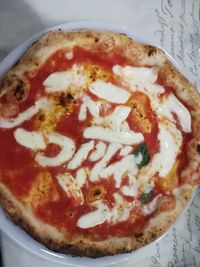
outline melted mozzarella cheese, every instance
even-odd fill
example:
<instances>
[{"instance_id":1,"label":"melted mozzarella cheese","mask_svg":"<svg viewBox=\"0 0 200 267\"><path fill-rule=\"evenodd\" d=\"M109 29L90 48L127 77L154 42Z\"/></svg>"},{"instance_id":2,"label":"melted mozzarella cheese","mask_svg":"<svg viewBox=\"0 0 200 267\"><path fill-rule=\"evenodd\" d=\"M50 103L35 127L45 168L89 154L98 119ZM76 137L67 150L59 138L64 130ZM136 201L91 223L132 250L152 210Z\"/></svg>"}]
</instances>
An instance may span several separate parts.
<instances>
[{"instance_id":1,"label":"melted mozzarella cheese","mask_svg":"<svg viewBox=\"0 0 200 267\"><path fill-rule=\"evenodd\" d=\"M93 123L99 125L103 125L104 127L108 127L115 131L120 131L122 122L124 122L127 118L131 111L131 108L126 106L117 106L111 114L107 116L102 117L98 117L93 120Z\"/></svg>"},{"instance_id":2,"label":"melted mozzarella cheese","mask_svg":"<svg viewBox=\"0 0 200 267\"><path fill-rule=\"evenodd\" d=\"M172 113L176 114L182 128L186 132L191 132L191 117L189 112L185 106L172 94L171 94L163 100L159 99L159 94L164 93L165 91L164 87L156 84L155 83L157 79L158 70L155 68L137 68L129 66L125 67L121 67L117 65L113 67L113 72L117 75L121 77L125 82L129 84L130 90L135 91L141 91L147 95L150 99L152 108L161 122L159 127L160 131L158 136L160 141L160 152L154 155L153 159L149 165L141 170L141 174L139 176L139 181L143 184L149 177L151 178L157 171L162 178L168 174L176 160L178 154L182 143L182 139L181 132L177 128L175 124L175 120ZM166 127L166 117L168 120L168 127ZM139 160L139 158L135 160Z\"/></svg>"},{"instance_id":3,"label":"melted mozzarella cheese","mask_svg":"<svg viewBox=\"0 0 200 267\"><path fill-rule=\"evenodd\" d=\"M126 156L132 152L133 148L132 146L124 146L120 151L119 155L122 156Z\"/></svg>"},{"instance_id":4,"label":"melted mozzarella cheese","mask_svg":"<svg viewBox=\"0 0 200 267\"><path fill-rule=\"evenodd\" d=\"M73 57L73 51L70 51L65 53L65 57L69 60L71 60Z\"/></svg>"},{"instance_id":5,"label":"melted mozzarella cheese","mask_svg":"<svg viewBox=\"0 0 200 267\"><path fill-rule=\"evenodd\" d=\"M87 170L86 168L82 168L78 170L76 174L76 179L77 183L80 187L84 187L82 186L85 184L87 176Z\"/></svg>"},{"instance_id":6,"label":"melted mozzarella cheese","mask_svg":"<svg viewBox=\"0 0 200 267\"><path fill-rule=\"evenodd\" d=\"M85 95L86 96L83 96L82 102L78 117L80 121L82 121L86 119L87 117L87 109L88 109L92 116L95 117L99 117L99 103L92 100L89 96Z\"/></svg>"},{"instance_id":7,"label":"melted mozzarella cheese","mask_svg":"<svg viewBox=\"0 0 200 267\"><path fill-rule=\"evenodd\" d=\"M137 144L143 141L144 139L143 134L139 133L136 133L132 131L121 132L123 131L117 132L112 130L108 128L106 128L99 126L91 126L84 129L83 136L86 138L91 139L95 139L104 141L112 143L117 143L126 145L130 145Z\"/></svg>"},{"instance_id":8,"label":"melted mozzarella cheese","mask_svg":"<svg viewBox=\"0 0 200 267\"><path fill-rule=\"evenodd\" d=\"M191 116L187 108L172 94L170 94L164 102L160 104L158 108L158 112L164 116L165 116L170 120L174 122L175 122L175 120L173 116L173 113L177 115L178 119L183 130L183 131L187 132L191 132Z\"/></svg>"},{"instance_id":9,"label":"melted mozzarella cheese","mask_svg":"<svg viewBox=\"0 0 200 267\"><path fill-rule=\"evenodd\" d=\"M90 92L102 99L107 100L108 102L120 104L126 103L130 96L130 93L124 89L116 86L115 85L111 83L107 83L103 81L98 80L91 84L89 87Z\"/></svg>"},{"instance_id":10,"label":"melted mozzarella cheese","mask_svg":"<svg viewBox=\"0 0 200 267\"><path fill-rule=\"evenodd\" d=\"M50 108L50 102L45 98L39 99L41 100L36 101L34 105L30 107L26 110L19 114L17 117L8 119L0 118L0 127L3 128L13 128L20 125L21 124L25 121L29 120L36 114L37 114L40 109L46 109Z\"/></svg>"},{"instance_id":11,"label":"melted mozzarella cheese","mask_svg":"<svg viewBox=\"0 0 200 267\"><path fill-rule=\"evenodd\" d=\"M52 133L48 134L45 134L48 139L48 143L51 143L59 145L61 149L59 153L56 156L52 157L48 157L44 155L43 154L42 152L38 152L36 155L35 159L40 165L44 167L49 166L58 166L69 160L73 155L75 150L75 144L73 140L60 134L56 133Z\"/></svg>"},{"instance_id":12,"label":"melted mozzarella cheese","mask_svg":"<svg viewBox=\"0 0 200 267\"><path fill-rule=\"evenodd\" d=\"M94 141L90 141L90 142L83 144L81 146L74 156L71 161L68 162L67 168L70 169L75 169L81 165L82 163L87 157L89 153L94 147Z\"/></svg>"},{"instance_id":13,"label":"melted mozzarella cheese","mask_svg":"<svg viewBox=\"0 0 200 267\"><path fill-rule=\"evenodd\" d=\"M158 69L156 68L138 67L134 67L130 66L122 67L118 65L114 65L116 66L113 66L113 72L117 75L124 79L130 86L132 91L133 90L142 90L140 91L146 90L151 91L155 93L163 93L165 89L161 86L155 84L154 83L156 82L158 73ZM152 88L152 84L154 84L154 86Z\"/></svg>"},{"instance_id":14,"label":"melted mozzarella cheese","mask_svg":"<svg viewBox=\"0 0 200 267\"><path fill-rule=\"evenodd\" d=\"M37 132L34 131L30 132L25 130L21 128L19 128L14 132L14 136L16 140L19 144L23 146L37 151L37 150L46 149L47 145L51 143L53 144L57 144L61 149L59 153L56 156L52 157L45 156L42 152L38 152L36 155L35 159L40 165L44 167L47 166L58 166L67 161L72 157L75 151L75 145L74 141L69 138L57 133L53 133Z\"/></svg>"},{"instance_id":15,"label":"melted mozzarella cheese","mask_svg":"<svg viewBox=\"0 0 200 267\"><path fill-rule=\"evenodd\" d=\"M122 186L121 190L122 192L125 196L129 196L134 197L138 195L138 190L139 188L137 180L134 175L133 175L129 173L128 172L129 181L129 185L126 185Z\"/></svg>"},{"instance_id":16,"label":"melted mozzarella cheese","mask_svg":"<svg viewBox=\"0 0 200 267\"><path fill-rule=\"evenodd\" d=\"M156 173L158 173L160 177L164 177L168 175L172 168L175 162L180 150L182 142L182 135L181 133L172 122L167 123L169 124L159 124L159 131L158 138L160 142L160 151L154 155L152 159L149 164L141 169L139 174L138 177L138 182L141 188L141 189L145 189L146 185Z\"/></svg>"},{"instance_id":17,"label":"melted mozzarella cheese","mask_svg":"<svg viewBox=\"0 0 200 267\"><path fill-rule=\"evenodd\" d=\"M122 122L120 127L121 131L126 132L126 131L130 131L130 129L128 124L125 120L124 122Z\"/></svg>"},{"instance_id":18,"label":"melted mozzarella cheese","mask_svg":"<svg viewBox=\"0 0 200 267\"><path fill-rule=\"evenodd\" d=\"M67 71L55 72L51 74L47 77L43 83L43 84L47 93L51 93L63 91L67 91L71 85L72 86L80 87L82 86L86 83L87 79L86 73L85 73L83 68L78 66L75 64L74 64L71 69Z\"/></svg>"},{"instance_id":19,"label":"melted mozzarella cheese","mask_svg":"<svg viewBox=\"0 0 200 267\"><path fill-rule=\"evenodd\" d=\"M33 150L38 150L47 148L46 147L46 146L43 135L41 132L37 132L33 131L31 132L26 130L22 128L19 128L14 131L14 136L17 142L18 143L23 146L27 148L29 148Z\"/></svg>"},{"instance_id":20,"label":"melted mozzarella cheese","mask_svg":"<svg viewBox=\"0 0 200 267\"><path fill-rule=\"evenodd\" d=\"M127 220L130 216L130 212L134 204L134 203L127 202L120 194L116 193L114 194L115 202L116 202L112 209L111 208L110 215L109 213L107 217L108 221L112 224L114 224Z\"/></svg>"},{"instance_id":21,"label":"melted mozzarella cheese","mask_svg":"<svg viewBox=\"0 0 200 267\"><path fill-rule=\"evenodd\" d=\"M123 67L116 65L113 68L113 72L122 78L129 86L131 91L135 92L136 91L140 91L148 95L151 94L155 95L160 94L165 92L165 91L164 87L159 85L155 84L156 80L157 80L158 70L157 68L135 67L128 66L124 67Z\"/></svg>"},{"instance_id":22,"label":"melted mozzarella cheese","mask_svg":"<svg viewBox=\"0 0 200 267\"><path fill-rule=\"evenodd\" d=\"M159 173L160 177L165 177L170 171L176 160L176 158L179 152L181 144L182 144L182 136L179 130L172 124L171 124L169 129L167 129L162 125L159 126L159 133L158 137L160 141L160 152L155 155L153 161L153 165L155 169L159 168Z\"/></svg>"},{"instance_id":23,"label":"melted mozzarella cheese","mask_svg":"<svg viewBox=\"0 0 200 267\"><path fill-rule=\"evenodd\" d=\"M141 91L148 95L151 101L152 108L157 112L158 116L165 116L171 121L175 122L172 112L176 114L180 122L181 128L182 126L183 131L187 132L191 132L191 116L189 112L185 106L172 94L171 94L161 103L157 96L158 95L165 92L164 87L156 84L155 83L157 79L158 70L155 68L132 67L130 66L123 67L116 65L113 68L113 72L118 75L126 81L129 85L131 90L137 91L135 90Z\"/></svg>"},{"instance_id":24,"label":"melted mozzarella cheese","mask_svg":"<svg viewBox=\"0 0 200 267\"><path fill-rule=\"evenodd\" d=\"M78 221L77 222L77 226L83 229L85 229L89 228L94 227L103 223L107 220L107 216L108 216L110 212L108 206L101 201L96 201L94 205L95 205L96 209L97 210L88 213L80 217Z\"/></svg>"},{"instance_id":25,"label":"melted mozzarella cheese","mask_svg":"<svg viewBox=\"0 0 200 267\"><path fill-rule=\"evenodd\" d=\"M120 187L122 179L123 179L124 175L128 173L129 171L132 175L136 174L136 173L138 169L135 162L134 155L128 155L121 159L120 161L116 162L104 169L102 171L100 175L101 178L108 178L112 176L112 174L115 181L115 185L118 189Z\"/></svg>"},{"instance_id":26,"label":"melted mozzarella cheese","mask_svg":"<svg viewBox=\"0 0 200 267\"><path fill-rule=\"evenodd\" d=\"M97 210L88 213L80 217L77 223L77 226L83 229L91 228L104 223L106 221L112 224L114 224L127 220L130 216L130 212L134 204L135 203L130 203L125 200L120 194L116 193L114 194L115 202L116 202L111 210L101 199L92 204L96 209Z\"/></svg>"},{"instance_id":27,"label":"melted mozzarella cheese","mask_svg":"<svg viewBox=\"0 0 200 267\"><path fill-rule=\"evenodd\" d=\"M91 171L90 175L90 179L91 181L95 181L99 180L102 170L105 169L107 164L115 153L121 148L121 144L111 143L108 147L106 152L104 156L99 162L95 164Z\"/></svg>"},{"instance_id":28,"label":"melted mozzarella cheese","mask_svg":"<svg viewBox=\"0 0 200 267\"><path fill-rule=\"evenodd\" d=\"M104 155L107 147L106 144L100 141L99 141L96 146L94 151L91 154L89 158L90 161L96 161L102 158Z\"/></svg>"},{"instance_id":29,"label":"melted mozzarella cheese","mask_svg":"<svg viewBox=\"0 0 200 267\"><path fill-rule=\"evenodd\" d=\"M82 191L79 186L76 180L72 175L66 172L66 173L56 175L58 176L56 177L59 184L66 193L69 196L67 197L73 198L77 201L78 201L80 205L84 203L84 198L82 192Z\"/></svg>"}]
</instances>

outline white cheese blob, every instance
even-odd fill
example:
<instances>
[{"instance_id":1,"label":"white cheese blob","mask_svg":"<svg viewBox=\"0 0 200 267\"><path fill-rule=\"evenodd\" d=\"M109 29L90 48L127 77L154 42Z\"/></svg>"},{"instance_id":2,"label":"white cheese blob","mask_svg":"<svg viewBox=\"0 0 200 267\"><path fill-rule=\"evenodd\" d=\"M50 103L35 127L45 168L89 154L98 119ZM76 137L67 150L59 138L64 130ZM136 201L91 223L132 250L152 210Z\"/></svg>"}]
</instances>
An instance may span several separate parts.
<instances>
[{"instance_id":1,"label":"white cheese blob","mask_svg":"<svg viewBox=\"0 0 200 267\"><path fill-rule=\"evenodd\" d=\"M131 108L126 106L117 106L111 114L107 116L101 117L97 117L93 119L93 124L100 125L105 126L103 127L108 127L113 130L116 131L120 131L122 122L124 122L127 118L131 111Z\"/></svg>"},{"instance_id":2,"label":"white cheese blob","mask_svg":"<svg viewBox=\"0 0 200 267\"><path fill-rule=\"evenodd\" d=\"M58 145L61 149L59 153L56 156L52 157L45 156L42 152L38 152L36 155L35 159L40 165L44 167L47 166L58 166L67 161L72 157L75 151L75 144L73 140L67 137L57 133L51 133L31 131L27 131L23 128L19 128L14 131L14 136L17 142L21 145L35 151L39 150L46 149L47 145L52 143Z\"/></svg>"},{"instance_id":3,"label":"white cheese blob","mask_svg":"<svg viewBox=\"0 0 200 267\"><path fill-rule=\"evenodd\" d=\"M100 80L96 81L89 86L89 91L100 98L108 101L108 102L120 104L126 103L130 96L130 93L124 89L116 86L114 84L105 82Z\"/></svg>"},{"instance_id":4,"label":"white cheese blob","mask_svg":"<svg viewBox=\"0 0 200 267\"><path fill-rule=\"evenodd\" d=\"M158 112L164 116L165 116L170 120L174 122L175 122L175 120L173 116L173 113L177 115L179 121L183 131L186 132L191 132L191 116L187 108L172 94L171 94L159 105L158 110Z\"/></svg>"},{"instance_id":5,"label":"white cheese blob","mask_svg":"<svg viewBox=\"0 0 200 267\"><path fill-rule=\"evenodd\" d=\"M61 187L66 193L68 197L73 198L77 201L78 201L81 206L84 202L84 199L82 191L79 186L76 180L71 174L66 172L66 173L56 175L58 176L56 177L58 182Z\"/></svg>"},{"instance_id":6,"label":"white cheese blob","mask_svg":"<svg viewBox=\"0 0 200 267\"><path fill-rule=\"evenodd\" d=\"M73 57L73 51L69 51L65 53L65 55L66 59L71 60Z\"/></svg>"},{"instance_id":7,"label":"white cheese blob","mask_svg":"<svg viewBox=\"0 0 200 267\"><path fill-rule=\"evenodd\" d=\"M117 132L112 130L108 128L106 128L99 126L92 126L84 129L83 136L86 138L91 139L95 139L104 141L112 143L117 143L126 145L130 145L137 144L143 141L144 139L143 134L139 133L136 133L132 131L121 132L123 131Z\"/></svg>"},{"instance_id":8,"label":"white cheese blob","mask_svg":"<svg viewBox=\"0 0 200 267\"><path fill-rule=\"evenodd\" d=\"M158 70L157 68L138 67L134 67L130 66L122 67L118 65L114 65L116 66L113 66L113 72L117 75L124 79L123 80L129 84L131 90L133 91L137 90L140 91L144 91L146 90L155 93L163 93L165 89L161 86L155 84L156 80L157 80Z\"/></svg>"},{"instance_id":9,"label":"white cheese blob","mask_svg":"<svg viewBox=\"0 0 200 267\"><path fill-rule=\"evenodd\" d=\"M44 140L43 134L40 132L33 131L31 132L26 130L22 128L19 128L14 131L14 136L18 144L19 144L25 147L33 150L37 150L44 149L46 148L46 144Z\"/></svg>"},{"instance_id":10,"label":"white cheese blob","mask_svg":"<svg viewBox=\"0 0 200 267\"><path fill-rule=\"evenodd\" d=\"M87 157L89 153L94 147L94 142L93 140L89 142L81 145L77 152L75 154L71 161L68 162L67 167L69 169L73 169L71 170L75 169L81 165L82 163Z\"/></svg>"},{"instance_id":11,"label":"white cheese blob","mask_svg":"<svg viewBox=\"0 0 200 267\"><path fill-rule=\"evenodd\" d=\"M121 131L126 132L126 131L130 131L129 124L125 121L123 122L122 122L120 127Z\"/></svg>"},{"instance_id":12,"label":"white cheese blob","mask_svg":"<svg viewBox=\"0 0 200 267\"><path fill-rule=\"evenodd\" d=\"M119 188L121 184L121 182L125 174L129 173L128 172L132 175L135 175L138 170L138 169L135 162L134 155L129 155L127 156L126 156L119 161L116 162L107 167L108 168L103 169L100 175L101 178L105 178L105 179L110 177L113 176L115 183L116 188Z\"/></svg>"},{"instance_id":13,"label":"white cheese blob","mask_svg":"<svg viewBox=\"0 0 200 267\"><path fill-rule=\"evenodd\" d=\"M156 112L158 116L165 116L171 121L175 122L173 115L174 112L177 116L183 131L187 132L191 132L191 116L188 110L172 93L162 102L158 97L158 95L165 92L164 87L156 84L155 83L157 79L158 69L156 68L131 67L131 66L122 67L116 64L113 68L113 72L121 77L124 81L128 83L132 91L141 91L146 94L150 98L152 107Z\"/></svg>"},{"instance_id":14,"label":"white cheese blob","mask_svg":"<svg viewBox=\"0 0 200 267\"><path fill-rule=\"evenodd\" d=\"M108 206L101 201L96 201L94 204L96 208L97 209L84 215L80 217L78 221L77 222L77 226L83 229L85 229L89 228L94 227L103 223L107 220L107 216L108 216L110 212Z\"/></svg>"},{"instance_id":15,"label":"white cheese blob","mask_svg":"<svg viewBox=\"0 0 200 267\"><path fill-rule=\"evenodd\" d=\"M85 184L87 176L87 168L81 168L77 171L76 175L76 179L77 183L80 187L83 187L84 183Z\"/></svg>"},{"instance_id":16,"label":"white cheese blob","mask_svg":"<svg viewBox=\"0 0 200 267\"><path fill-rule=\"evenodd\" d=\"M119 76L129 85L131 92L140 91L146 94L150 97L150 96L154 97L160 94L165 92L165 91L164 87L159 85L155 84L156 80L157 80L158 70L157 68L135 67L128 66L124 67L118 66L120 65L115 65L113 68L113 72Z\"/></svg>"},{"instance_id":17,"label":"white cheese blob","mask_svg":"<svg viewBox=\"0 0 200 267\"><path fill-rule=\"evenodd\" d=\"M48 139L48 143L50 143L57 144L61 149L59 153L56 156L52 157L48 157L44 155L43 154L42 152L38 152L36 155L35 159L40 165L44 167L49 166L58 166L69 160L73 155L75 151L75 144L73 140L67 137L57 133L51 133L49 134L45 134L45 135Z\"/></svg>"},{"instance_id":18,"label":"white cheese blob","mask_svg":"<svg viewBox=\"0 0 200 267\"><path fill-rule=\"evenodd\" d=\"M89 160L92 161L96 161L102 158L104 155L107 147L106 144L100 141L96 144L95 149L90 155Z\"/></svg>"},{"instance_id":19,"label":"white cheese blob","mask_svg":"<svg viewBox=\"0 0 200 267\"><path fill-rule=\"evenodd\" d=\"M121 147L121 144L111 143L108 147L106 152L104 156L100 161L95 164L90 173L90 181L95 181L99 180L101 173L106 167L107 164L114 155Z\"/></svg>"},{"instance_id":20,"label":"white cheese blob","mask_svg":"<svg viewBox=\"0 0 200 267\"><path fill-rule=\"evenodd\" d=\"M82 121L86 119L87 117L87 109L93 117L99 117L99 103L92 100L89 96L85 95L86 96L83 96L82 102L79 113L78 117L80 121Z\"/></svg>"},{"instance_id":21,"label":"white cheese blob","mask_svg":"<svg viewBox=\"0 0 200 267\"><path fill-rule=\"evenodd\" d=\"M115 224L126 220L130 217L130 212L134 205L134 202L131 203L126 201L119 193L114 193L115 202L116 202L110 212L110 214L108 214L107 219L111 224Z\"/></svg>"},{"instance_id":22,"label":"white cheese blob","mask_svg":"<svg viewBox=\"0 0 200 267\"><path fill-rule=\"evenodd\" d=\"M144 190L144 193L148 194L149 193L152 191L155 185L153 181L152 182L147 184Z\"/></svg>"},{"instance_id":23,"label":"white cheese blob","mask_svg":"<svg viewBox=\"0 0 200 267\"><path fill-rule=\"evenodd\" d=\"M77 223L77 226L83 229L86 229L94 227L98 225L102 224L107 221L111 224L115 224L126 220L130 217L130 212L133 207L136 204L133 202L131 203L126 201L120 194L116 193L114 194L115 202L116 202L111 210L102 200L95 201L92 205L97 209L84 215L80 217Z\"/></svg>"},{"instance_id":24,"label":"white cheese blob","mask_svg":"<svg viewBox=\"0 0 200 267\"><path fill-rule=\"evenodd\" d=\"M13 128L20 125L21 124L25 121L29 120L36 114L37 114L40 109L47 109L49 108L51 104L50 103L47 99L48 98L43 98L35 102L35 104L19 114L18 115L17 117L8 119L0 118L0 128Z\"/></svg>"},{"instance_id":25,"label":"white cheese blob","mask_svg":"<svg viewBox=\"0 0 200 267\"><path fill-rule=\"evenodd\" d=\"M154 172L158 171L160 177L164 177L168 175L168 174L172 168L176 160L176 158L179 152L182 142L182 137L181 133L176 127L173 123L170 123L167 128L165 125L159 125L159 131L158 138L160 142L160 151L156 154L155 154L151 163L151 167L150 169L154 170Z\"/></svg>"},{"instance_id":26,"label":"white cheese blob","mask_svg":"<svg viewBox=\"0 0 200 267\"><path fill-rule=\"evenodd\" d=\"M69 88L69 87L73 85L74 86L79 87L83 86L86 82L87 80L87 76L82 66L77 66L75 63L70 70L58 72L55 72L51 74L47 77L43 83L45 90L47 93L51 93L63 91L67 91Z\"/></svg>"},{"instance_id":27,"label":"white cheese blob","mask_svg":"<svg viewBox=\"0 0 200 267\"><path fill-rule=\"evenodd\" d=\"M124 146L120 151L119 155L122 156L126 156L132 152L133 148L132 146Z\"/></svg>"}]
</instances>

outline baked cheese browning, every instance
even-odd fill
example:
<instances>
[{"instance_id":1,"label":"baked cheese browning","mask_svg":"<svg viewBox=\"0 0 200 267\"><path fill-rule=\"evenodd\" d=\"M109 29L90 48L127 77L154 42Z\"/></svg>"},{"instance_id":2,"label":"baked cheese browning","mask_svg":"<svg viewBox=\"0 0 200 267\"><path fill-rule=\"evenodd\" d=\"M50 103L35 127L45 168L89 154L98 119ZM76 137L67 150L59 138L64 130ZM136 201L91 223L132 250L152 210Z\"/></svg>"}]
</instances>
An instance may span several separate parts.
<instances>
[{"instance_id":1,"label":"baked cheese browning","mask_svg":"<svg viewBox=\"0 0 200 267\"><path fill-rule=\"evenodd\" d=\"M180 183L178 175L179 161L178 159L174 164L171 170L168 174L166 178L167 179L158 178L157 183L161 190L162 190L167 193L171 193L177 186L178 188L179 183Z\"/></svg>"},{"instance_id":2,"label":"baked cheese browning","mask_svg":"<svg viewBox=\"0 0 200 267\"><path fill-rule=\"evenodd\" d=\"M138 96L135 94L129 102L129 106L130 105L132 109L132 113L133 119L134 119L138 122L139 126L140 127L141 127L143 132L145 132L150 133L152 130L152 126L149 118L148 117L147 109L146 111L145 109L149 103L147 97L144 95L140 96L140 95Z\"/></svg>"},{"instance_id":3,"label":"baked cheese browning","mask_svg":"<svg viewBox=\"0 0 200 267\"><path fill-rule=\"evenodd\" d=\"M42 55L43 48L36 44L37 64L33 67L19 68L16 77L9 90L5 91L6 78L4 79L0 96L0 148L0 156L5 158L0 161L0 183L4 184L24 205L29 206L36 218L60 231L63 235L63 243L79 249L77 253L81 252L80 243L90 247L95 246L98 251L104 254L102 244L113 238L128 240L129 246L110 249L108 255L124 250L128 251L142 244L142 238L136 237L138 233L144 233L159 214L179 213L175 190L184 184L184 175L188 176L188 152L185 148L194 141L193 130L193 119L190 108L182 101L181 94L162 77L166 59L159 50L137 44L123 35L108 35L104 40L104 33L82 31L85 39L78 42L73 37L73 33L66 34L70 45L63 45L64 32L54 34L60 38L60 44L49 45L49 41L54 42L50 34L42 39L46 48L46 57ZM14 181L10 178L9 169L16 174L20 169L22 163L24 171L16 175ZM192 176L196 179L199 165L198 159L194 165ZM155 237L163 231L157 230ZM21 64L26 62L26 55ZM95 250L86 255L93 255ZM20 156L20 161L15 159ZM11 77L9 72L7 79ZM6 111L6 105L10 110Z\"/></svg>"},{"instance_id":4,"label":"baked cheese browning","mask_svg":"<svg viewBox=\"0 0 200 267\"><path fill-rule=\"evenodd\" d=\"M88 202L92 202L100 199L104 199L105 195L106 191L105 193L105 188L103 186L99 185L95 185L94 187L90 188L89 189L88 195L87 196L87 200Z\"/></svg>"},{"instance_id":5,"label":"baked cheese browning","mask_svg":"<svg viewBox=\"0 0 200 267\"><path fill-rule=\"evenodd\" d=\"M30 124L34 123L35 129L44 129L47 131L53 131L56 127L58 123L63 116L68 116L74 110L76 106L76 102L73 98L73 96L69 93L64 93L60 94L56 94L54 95L50 98L53 103L53 104L48 112L45 112L45 110L41 110L35 115L34 122L30 122L32 123Z\"/></svg>"},{"instance_id":6,"label":"baked cheese browning","mask_svg":"<svg viewBox=\"0 0 200 267\"><path fill-rule=\"evenodd\" d=\"M41 172L43 173L39 173L34 182L30 191L27 196L23 198L23 201L29 205L30 204L35 208L38 206L36 205L46 202L50 201L48 200L55 201L59 199L59 195L57 191L51 175L49 172Z\"/></svg>"}]
</instances>

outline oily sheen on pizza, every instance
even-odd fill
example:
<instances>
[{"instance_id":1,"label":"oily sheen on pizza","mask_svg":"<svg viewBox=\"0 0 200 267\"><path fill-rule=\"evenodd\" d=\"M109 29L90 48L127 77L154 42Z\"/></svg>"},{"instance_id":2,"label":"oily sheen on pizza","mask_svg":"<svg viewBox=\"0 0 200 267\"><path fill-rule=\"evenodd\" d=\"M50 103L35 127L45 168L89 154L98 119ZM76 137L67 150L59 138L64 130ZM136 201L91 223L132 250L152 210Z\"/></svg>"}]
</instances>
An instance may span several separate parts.
<instances>
[{"instance_id":1,"label":"oily sheen on pizza","mask_svg":"<svg viewBox=\"0 0 200 267\"><path fill-rule=\"evenodd\" d=\"M36 239L55 251L94 257L132 251L145 245L163 234L176 220L188 202L195 187L200 181L200 98L194 87L172 66L161 50L151 46L138 44L124 34L96 31L81 30L72 32L57 31L48 33L32 46L17 64L5 75L0 84L0 203L13 221L20 225Z\"/></svg>"}]
</instances>

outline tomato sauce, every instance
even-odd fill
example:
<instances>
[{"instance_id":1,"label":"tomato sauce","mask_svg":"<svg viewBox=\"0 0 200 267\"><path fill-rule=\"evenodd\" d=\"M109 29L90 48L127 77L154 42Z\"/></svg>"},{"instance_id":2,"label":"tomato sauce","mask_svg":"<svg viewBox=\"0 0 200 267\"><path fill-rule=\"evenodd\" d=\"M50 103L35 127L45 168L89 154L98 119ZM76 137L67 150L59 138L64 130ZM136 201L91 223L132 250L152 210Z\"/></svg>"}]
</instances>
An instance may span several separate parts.
<instances>
[{"instance_id":1,"label":"tomato sauce","mask_svg":"<svg viewBox=\"0 0 200 267\"><path fill-rule=\"evenodd\" d=\"M0 180L8 186L14 195L21 197L25 196L30 189L32 185L34 179L37 174L42 168L38 166L35 162L34 157L30 152L30 150L23 147L17 144L13 136L13 130L10 131L6 130L0 130L0 159L1 157L0 164L0 169L1 171L0 176Z\"/></svg>"}]
</instances>

